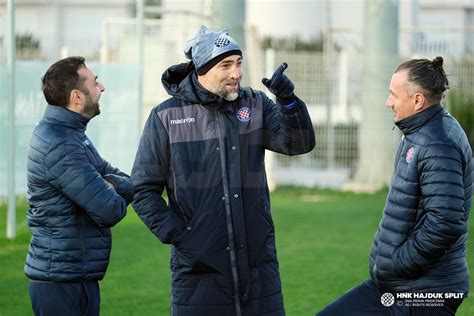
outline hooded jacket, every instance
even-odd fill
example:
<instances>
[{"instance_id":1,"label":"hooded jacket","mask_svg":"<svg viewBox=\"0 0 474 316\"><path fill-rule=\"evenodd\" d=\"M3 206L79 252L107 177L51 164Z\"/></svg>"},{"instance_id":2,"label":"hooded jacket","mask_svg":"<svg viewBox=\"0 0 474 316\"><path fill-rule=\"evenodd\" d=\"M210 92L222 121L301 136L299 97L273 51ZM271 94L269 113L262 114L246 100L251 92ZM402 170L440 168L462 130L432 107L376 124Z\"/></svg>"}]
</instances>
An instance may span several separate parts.
<instances>
[{"instance_id":1,"label":"hooded jacket","mask_svg":"<svg viewBox=\"0 0 474 316\"><path fill-rule=\"evenodd\" d=\"M375 237L370 256L370 273L372 278L382 289L392 292L446 292L467 293L469 289L469 276L466 258L467 226L471 206L472 190L472 151L463 130L456 120L437 103L423 111L401 121L396 124L403 133L396 157L393 176L380 225Z\"/></svg>"},{"instance_id":2,"label":"hooded jacket","mask_svg":"<svg viewBox=\"0 0 474 316\"><path fill-rule=\"evenodd\" d=\"M135 186L136 194L133 205L140 218L162 242L172 244L171 251L172 293L171 304L171 315L284 315L278 264L276 254L274 228L271 212L264 162L265 149L289 155L303 154L311 151L315 144L314 130L304 102L299 101L292 109L280 109L261 92L242 88L239 97L230 103L205 90L199 83L192 62L171 67L162 75L163 86L172 97L152 110L144 128L132 171L132 180ZM166 187L169 203L161 195Z\"/></svg>"},{"instance_id":3,"label":"hooded jacket","mask_svg":"<svg viewBox=\"0 0 474 316\"><path fill-rule=\"evenodd\" d=\"M27 222L32 234L25 265L25 273L28 278L34 280L60 282L78 282L88 280L102 280L108 266L111 249L111 233L110 228L120 221L126 214L126 208L133 195L133 186L128 176L112 166L100 156L84 132L89 120L77 113L61 107L48 105L43 118L34 130L28 154L27 169L28 197L30 208L27 213ZM108 183L104 178L112 178Z\"/></svg>"}]
</instances>

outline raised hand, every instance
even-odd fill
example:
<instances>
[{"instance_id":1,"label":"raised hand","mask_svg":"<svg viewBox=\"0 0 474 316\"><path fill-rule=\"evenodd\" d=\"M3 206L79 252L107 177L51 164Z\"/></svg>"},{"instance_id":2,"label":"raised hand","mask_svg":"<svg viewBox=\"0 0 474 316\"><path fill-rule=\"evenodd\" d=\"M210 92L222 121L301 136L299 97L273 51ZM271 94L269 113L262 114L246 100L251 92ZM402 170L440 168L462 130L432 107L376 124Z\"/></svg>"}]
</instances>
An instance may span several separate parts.
<instances>
[{"instance_id":1,"label":"raised hand","mask_svg":"<svg viewBox=\"0 0 474 316\"><path fill-rule=\"evenodd\" d=\"M262 83L267 87L269 91L275 95L278 103L282 105L287 105L291 103L295 100L294 89L294 85L292 81L283 73L288 66L289 65L285 62L278 67L270 79L264 78L262 79Z\"/></svg>"}]
</instances>

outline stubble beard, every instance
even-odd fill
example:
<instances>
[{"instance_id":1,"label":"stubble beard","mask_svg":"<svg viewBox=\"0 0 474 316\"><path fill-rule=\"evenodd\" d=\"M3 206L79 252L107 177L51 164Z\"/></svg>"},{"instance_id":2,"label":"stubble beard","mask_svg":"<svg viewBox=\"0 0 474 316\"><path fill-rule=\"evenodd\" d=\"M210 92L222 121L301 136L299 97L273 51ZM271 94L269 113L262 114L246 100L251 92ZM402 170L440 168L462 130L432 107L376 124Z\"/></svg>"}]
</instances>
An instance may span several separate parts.
<instances>
[{"instance_id":1,"label":"stubble beard","mask_svg":"<svg viewBox=\"0 0 474 316\"><path fill-rule=\"evenodd\" d=\"M236 91L228 91L226 87L226 84L223 84L221 87L220 91L219 96L227 101L233 101L237 99L239 95L239 92L240 84L237 84L237 88Z\"/></svg>"},{"instance_id":2,"label":"stubble beard","mask_svg":"<svg viewBox=\"0 0 474 316\"><path fill-rule=\"evenodd\" d=\"M96 102L92 101L90 95L86 95L87 100L86 104L84 108L84 113L87 117L92 118L100 114L100 105L98 101Z\"/></svg>"},{"instance_id":3,"label":"stubble beard","mask_svg":"<svg viewBox=\"0 0 474 316\"><path fill-rule=\"evenodd\" d=\"M233 101L237 99L238 97L238 93L236 92L227 92L226 95L223 96L224 99L228 101Z\"/></svg>"}]
</instances>

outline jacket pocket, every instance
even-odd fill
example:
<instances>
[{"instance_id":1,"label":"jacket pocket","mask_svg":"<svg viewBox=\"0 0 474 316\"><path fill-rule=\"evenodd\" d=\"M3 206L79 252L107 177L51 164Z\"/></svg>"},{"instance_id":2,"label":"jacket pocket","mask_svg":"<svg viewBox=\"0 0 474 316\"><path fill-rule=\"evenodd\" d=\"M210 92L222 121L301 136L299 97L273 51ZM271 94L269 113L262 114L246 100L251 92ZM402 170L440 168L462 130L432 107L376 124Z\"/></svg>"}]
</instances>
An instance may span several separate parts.
<instances>
[{"instance_id":1,"label":"jacket pocket","mask_svg":"<svg viewBox=\"0 0 474 316\"><path fill-rule=\"evenodd\" d=\"M215 247L215 239L207 226L202 224L202 220L199 220L198 216L194 216L190 223L178 237L178 240L174 243L174 247L172 264L175 268L175 271L179 271L183 274L190 275L198 275L210 273L218 273L213 263L216 255L214 247ZM198 226L192 226L197 223Z\"/></svg>"},{"instance_id":2,"label":"jacket pocket","mask_svg":"<svg viewBox=\"0 0 474 316\"><path fill-rule=\"evenodd\" d=\"M182 277L191 277L196 276L213 275L220 273L210 265L199 259L199 255L188 249L183 247L175 247L172 251L171 264L171 268L173 272L178 273Z\"/></svg>"}]
</instances>

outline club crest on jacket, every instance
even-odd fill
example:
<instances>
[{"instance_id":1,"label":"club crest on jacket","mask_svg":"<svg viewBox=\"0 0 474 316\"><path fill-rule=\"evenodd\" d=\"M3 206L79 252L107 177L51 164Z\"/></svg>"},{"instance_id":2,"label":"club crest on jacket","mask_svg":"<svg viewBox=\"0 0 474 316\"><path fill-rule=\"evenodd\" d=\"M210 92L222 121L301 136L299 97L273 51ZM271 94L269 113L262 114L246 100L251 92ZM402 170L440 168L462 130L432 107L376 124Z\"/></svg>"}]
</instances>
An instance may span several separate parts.
<instances>
[{"instance_id":1,"label":"club crest on jacket","mask_svg":"<svg viewBox=\"0 0 474 316\"><path fill-rule=\"evenodd\" d=\"M251 118L251 112L250 108L246 107L242 107L237 113L237 117L239 121L246 122L248 122Z\"/></svg>"},{"instance_id":2,"label":"club crest on jacket","mask_svg":"<svg viewBox=\"0 0 474 316\"><path fill-rule=\"evenodd\" d=\"M406 157L406 159L405 159L407 163L410 163L412 160L414 156L415 152L415 151L414 147L410 147L407 152Z\"/></svg>"}]
</instances>

